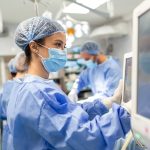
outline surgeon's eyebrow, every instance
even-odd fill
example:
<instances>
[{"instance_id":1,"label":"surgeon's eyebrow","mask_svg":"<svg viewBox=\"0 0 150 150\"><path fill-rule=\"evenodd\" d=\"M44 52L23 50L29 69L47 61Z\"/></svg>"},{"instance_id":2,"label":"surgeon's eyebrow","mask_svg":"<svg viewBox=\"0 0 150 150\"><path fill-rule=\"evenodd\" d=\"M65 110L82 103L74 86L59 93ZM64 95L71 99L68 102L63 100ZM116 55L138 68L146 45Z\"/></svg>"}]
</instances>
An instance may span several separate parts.
<instances>
[{"instance_id":1,"label":"surgeon's eyebrow","mask_svg":"<svg viewBox=\"0 0 150 150\"><path fill-rule=\"evenodd\" d=\"M58 42L65 45L64 47L66 47L66 43L64 41L60 40L55 40L55 42Z\"/></svg>"},{"instance_id":2,"label":"surgeon's eyebrow","mask_svg":"<svg viewBox=\"0 0 150 150\"><path fill-rule=\"evenodd\" d=\"M59 42L63 44L65 43L61 40L55 40L55 42Z\"/></svg>"}]
</instances>

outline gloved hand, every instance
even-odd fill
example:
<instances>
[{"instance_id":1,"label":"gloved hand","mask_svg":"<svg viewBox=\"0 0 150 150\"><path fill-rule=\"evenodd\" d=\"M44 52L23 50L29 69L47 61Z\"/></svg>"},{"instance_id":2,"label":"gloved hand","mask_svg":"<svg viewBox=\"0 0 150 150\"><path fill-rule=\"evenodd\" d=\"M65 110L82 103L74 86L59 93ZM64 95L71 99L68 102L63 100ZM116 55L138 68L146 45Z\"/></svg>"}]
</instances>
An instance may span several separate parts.
<instances>
[{"instance_id":1,"label":"gloved hand","mask_svg":"<svg viewBox=\"0 0 150 150\"><path fill-rule=\"evenodd\" d=\"M78 103L82 104L86 102L94 102L92 101L96 100L100 98L96 95L97 96L93 95L95 96L91 96L86 99L81 100L76 103Z\"/></svg>"},{"instance_id":2,"label":"gloved hand","mask_svg":"<svg viewBox=\"0 0 150 150\"><path fill-rule=\"evenodd\" d=\"M122 95L123 84L123 80L121 80L120 79L119 84L116 90L115 91L113 96L111 97L106 98L102 99L102 103L108 108L111 108L113 103L121 104L119 103L121 103Z\"/></svg>"},{"instance_id":3,"label":"gloved hand","mask_svg":"<svg viewBox=\"0 0 150 150\"><path fill-rule=\"evenodd\" d=\"M76 79L76 80L73 85L72 89L68 95L69 99L73 102L76 103L78 100L78 93L77 88L78 90L78 85L79 79Z\"/></svg>"},{"instance_id":4,"label":"gloved hand","mask_svg":"<svg viewBox=\"0 0 150 150\"><path fill-rule=\"evenodd\" d=\"M68 95L69 99L73 102L76 103L78 100L77 89L72 89L70 93Z\"/></svg>"},{"instance_id":5,"label":"gloved hand","mask_svg":"<svg viewBox=\"0 0 150 150\"><path fill-rule=\"evenodd\" d=\"M119 84L117 88L114 93L113 97L113 101L119 104L121 103L122 95L123 86L123 82L122 78L119 82Z\"/></svg>"}]
</instances>

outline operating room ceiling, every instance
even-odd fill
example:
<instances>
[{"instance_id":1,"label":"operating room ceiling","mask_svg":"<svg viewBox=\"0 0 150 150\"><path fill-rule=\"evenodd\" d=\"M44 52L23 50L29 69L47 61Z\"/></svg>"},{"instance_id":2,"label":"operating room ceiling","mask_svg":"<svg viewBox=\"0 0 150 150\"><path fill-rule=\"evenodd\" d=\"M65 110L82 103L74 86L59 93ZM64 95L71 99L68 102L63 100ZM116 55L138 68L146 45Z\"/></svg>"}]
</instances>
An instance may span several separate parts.
<instances>
[{"instance_id":1,"label":"operating room ceiling","mask_svg":"<svg viewBox=\"0 0 150 150\"><path fill-rule=\"evenodd\" d=\"M111 18L106 18L95 12L91 11L87 14L67 14L63 13L63 8L70 3L72 2L69 2L74 0L39 0L41 1L39 5L39 13L40 15L46 10L50 11L52 13L52 17L56 19L60 19L66 15L68 15L72 18L79 21L88 21L91 27L95 27L99 26L104 23L114 19L117 18L122 17L129 14L132 14L133 9L141 2L144 0L112 0L114 11L114 16ZM31 2L35 0L0 0L0 9L2 13L3 19L4 22L13 23L18 23L23 20L30 17L35 16L35 8L33 2ZM104 12L107 13L108 11L105 3L103 5L97 8L96 11L100 12Z\"/></svg>"}]
</instances>

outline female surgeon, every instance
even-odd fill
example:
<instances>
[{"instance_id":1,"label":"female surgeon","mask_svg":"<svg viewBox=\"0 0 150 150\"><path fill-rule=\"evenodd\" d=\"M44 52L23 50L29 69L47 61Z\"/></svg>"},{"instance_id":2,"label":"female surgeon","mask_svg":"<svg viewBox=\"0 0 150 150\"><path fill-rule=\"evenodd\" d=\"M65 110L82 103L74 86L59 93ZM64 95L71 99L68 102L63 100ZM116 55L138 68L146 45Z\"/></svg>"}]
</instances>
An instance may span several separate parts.
<instances>
[{"instance_id":1,"label":"female surgeon","mask_svg":"<svg viewBox=\"0 0 150 150\"><path fill-rule=\"evenodd\" d=\"M116 140L124 136L130 129L130 116L126 110L118 105L113 105L112 110L102 116L96 115L93 119L89 120L89 114L79 105L71 102L63 91L56 86L54 82L48 79L49 73L58 71L63 68L67 60L65 47L66 41L66 35L64 30L61 25L54 21L43 17L34 17L20 23L15 34L15 42L26 54L28 65L28 71L21 83L14 83L14 85L10 97L7 109L7 120L10 132L9 145L9 149L14 150L24 150L28 149L33 150L33 149L40 150L44 149L55 150L112 150Z\"/></svg>"}]
</instances>

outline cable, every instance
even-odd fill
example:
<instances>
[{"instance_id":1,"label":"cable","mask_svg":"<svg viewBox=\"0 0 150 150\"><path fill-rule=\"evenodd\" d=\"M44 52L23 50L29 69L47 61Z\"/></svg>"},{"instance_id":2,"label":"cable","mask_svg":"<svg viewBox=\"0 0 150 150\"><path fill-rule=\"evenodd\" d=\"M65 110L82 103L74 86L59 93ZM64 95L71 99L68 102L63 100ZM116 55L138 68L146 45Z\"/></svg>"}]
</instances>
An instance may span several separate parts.
<instances>
[{"instance_id":1,"label":"cable","mask_svg":"<svg viewBox=\"0 0 150 150\"><path fill-rule=\"evenodd\" d=\"M35 0L34 3L35 10L36 14L36 16L39 16L39 11L38 4L37 0Z\"/></svg>"},{"instance_id":2,"label":"cable","mask_svg":"<svg viewBox=\"0 0 150 150\"><path fill-rule=\"evenodd\" d=\"M130 131L127 135L126 139L123 145L121 150L126 150L133 136L132 133L132 131Z\"/></svg>"}]
</instances>

